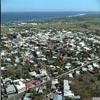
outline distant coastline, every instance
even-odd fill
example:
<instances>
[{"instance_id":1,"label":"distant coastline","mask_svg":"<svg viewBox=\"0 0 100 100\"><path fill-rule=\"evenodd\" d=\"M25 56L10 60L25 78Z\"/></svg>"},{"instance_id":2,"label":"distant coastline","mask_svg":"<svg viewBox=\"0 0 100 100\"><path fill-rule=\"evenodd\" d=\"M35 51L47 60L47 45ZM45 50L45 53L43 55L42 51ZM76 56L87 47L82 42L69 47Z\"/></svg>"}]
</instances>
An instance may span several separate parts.
<instances>
[{"instance_id":1,"label":"distant coastline","mask_svg":"<svg viewBox=\"0 0 100 100\"><path fill-rule=\"evenodd\" d=\"M71 16L69 17L77 16L81 16L87 14L87 12L2 12L1 15L1 21L2 23L11 22L26 21L32 21L30 20L35 21L42 20L54 18L64 17L68 17Z\"/></svg>"}]
</instances>

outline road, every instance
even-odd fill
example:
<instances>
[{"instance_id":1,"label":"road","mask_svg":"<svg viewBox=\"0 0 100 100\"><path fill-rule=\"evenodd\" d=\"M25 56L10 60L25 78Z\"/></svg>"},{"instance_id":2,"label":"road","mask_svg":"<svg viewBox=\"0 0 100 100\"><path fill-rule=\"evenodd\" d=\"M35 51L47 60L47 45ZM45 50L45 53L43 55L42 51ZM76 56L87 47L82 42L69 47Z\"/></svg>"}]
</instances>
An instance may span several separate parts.
<instances>
[{"instance_id":1,"label":"road","mask_svg":"<svg viewBox=\"0 0 100 100\"><path fill-rule=\"evenodd\" d=\"M56 78L55 76L55 79L58 79L65 75L68 75L69 73L82 68L83 67L88 65L89 64L100 61L100 58L97 59L92 61L83 65L84 66L80 66L76 68L72 69L69 71L57 76ZM54 78L50 78L50 79L35 86L34 88L38 87L47 83L53 80Z\"/></svg>"},{"instance_id":2,"label":"road","mask_svg":"<svg viewBox=\"0 0 100 100\"><path fill-rule=\"evenodd\" d=\"M91 64L91 63L100 61L100 57L99 59L97 59L85 64L82 66L80 66L76 68L72 69L69 71L55 77L56 80L57 79L61 78L65 75L69 75L68 74L74 71L82 68L83 67L89 65L87 64ZM17 94L14 95L9 97L10 98L2 99L5 100L20 100L20 98L24 95L24 91L23 93ZM35 86L34 88L38 87L42 85L45 85L46 83L51 82L54 78L50 78L50 79Z\"/></svg>"},{"instance_id":3,"label":"road","mask_svg":"<svg viewBox=\"0 0 100 100\"><path fill-rule=\"evenodd\" d=\"M88 65L89 64L100 61L100 57L99 59L97 59L85 64L84 65L73 69L69 71L58 76L55 78L60 78L65 75L68 75L69 73L81 68ZM51 94L50 92L48 95L48 98L46 97L47 95L45 95L43 100L50 100Z\"/></svg>"}]
</instances>

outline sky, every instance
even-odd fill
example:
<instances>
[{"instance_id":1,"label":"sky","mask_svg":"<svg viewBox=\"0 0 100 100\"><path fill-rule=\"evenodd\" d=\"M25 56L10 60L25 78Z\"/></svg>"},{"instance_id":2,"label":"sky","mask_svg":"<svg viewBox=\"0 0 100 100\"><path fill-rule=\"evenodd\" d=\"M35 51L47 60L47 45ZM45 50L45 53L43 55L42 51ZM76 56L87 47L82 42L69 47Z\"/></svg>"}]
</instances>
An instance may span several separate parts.
<instances>
[{"instance_id":1,"label":"sky","mask_svg":"<svg viewBox=\"0 0 100 100\"><path fill-rule=\"evenodd\" d=\"M25 12L40 11L100 11L100 0L1 0L1 11L4 12Z\"/></svg>"}]
</instances>

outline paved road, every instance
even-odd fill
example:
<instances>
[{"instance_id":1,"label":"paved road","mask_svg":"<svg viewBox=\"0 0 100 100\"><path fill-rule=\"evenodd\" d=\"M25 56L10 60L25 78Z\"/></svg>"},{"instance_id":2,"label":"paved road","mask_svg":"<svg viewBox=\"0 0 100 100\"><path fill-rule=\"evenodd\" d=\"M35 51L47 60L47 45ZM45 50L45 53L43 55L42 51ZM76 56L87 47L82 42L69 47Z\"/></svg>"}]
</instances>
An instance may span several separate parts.
<instances>
[{"instance_id":1,"label":"paved road","mask_svg":"<svg viewBox=\"0 0 100 100\"><path fill-rule=\"evenodd\" d=\"M84 66L80 66L69 71L60 75L56 77L55 78L56 79L58 79L65 75L68 75L69 73L82 68L83 67L88 65L89 64L100 61L100 58L97 59L92 61L83 65ZM34 87L35 88L45 84L53 80L54 78L53 78L52 78L48 80L39 84Z\"/></svg>"},{"instance_id":2,"label":"paved road","mask_svg":"<svg viewBox=\"0 0 100 100\"><path fill-rule=\"evenodd\" d=\"M99 59L97 59L85 64L82 66L80 66L69 71L60 75L59 75L56 77L55 78L56 79L62 78L62 76L67 75L71 72L76 71L74 70L81 69L83 67L89 65L87 64L91 64L91 63L100 61L100 57ZM24 92L18 94L14 94L13 96L11 96L8 98L2 99L5 100L20 100L20 99L24 94ZM48 80L35 86L34 88L38 87L42 85L44 85L49 82L51 82L54 78L53 78L52 78Z\"/></svg>"},{"instance_id":3,"label":"paved road","mask_svg":"<svg viewBox=\"0 0 100 100\"><path fill-rule=\"evenodd\" d=\"M85 66L94 62L96 62L100 61L100 57L99 59L97 59L88 63L84 64L84 65L73 69L69 71L58 76L55 78L60 78L65 75L68 75L69 73L81 68ZM50 100L51 94L50 92L48 95L48 98L46 97L47 95L44 96L44 100Z\"/></svg>"},{"instance_id":4,"label":"paved road","mask_svg":"<svg viewBox=\"0 0 100 100\"><path fill-rule=\"evenodd\" d=\"M69 71L58 76L55 78L61 78L62 76L67 75L71 72L76 71L74 70L81 69L83 67L89 65L87 64L91 64L91 63L100 61L100 57L99 59L97 59L88 63L87 63L82 66L80 66Z\"/></svg>"}]
</instances>

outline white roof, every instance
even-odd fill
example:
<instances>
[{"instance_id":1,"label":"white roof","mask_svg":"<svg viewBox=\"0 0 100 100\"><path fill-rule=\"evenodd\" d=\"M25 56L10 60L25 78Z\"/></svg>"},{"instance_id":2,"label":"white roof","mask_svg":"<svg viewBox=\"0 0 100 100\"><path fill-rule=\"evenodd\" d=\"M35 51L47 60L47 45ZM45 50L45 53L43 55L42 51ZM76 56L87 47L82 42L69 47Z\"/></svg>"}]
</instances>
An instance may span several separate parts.
<instances>
[{"instance_id":1,"label":"white roof","mask_svg":"<svg viewBox=\"0 0 100 100\"><path fill-rule=\"evenodd\" d=\"M18 90L18 91L22 91L22 92L26 90L26 86L25 85L21 80L18 79L13 81Z\"/></svg>"},{"instance_id":2,"label":"white roof","mask_svg":"<svg viewBox=\"0 0 100 100\"><path fill-rule=\"evenodd\" d=\"M79 43L83 48L85 45L84 41L83 41Z\"/></svg>"},{"instance_id":3,"label":"white roof","mask_svg":"<svg viewBox=\"0 0 100 100\"><path fill-rule=\"evenodd\" d=\"M35 61L31 60L28 62L35 63L33 62Z\"/></svg>"},{"instance_id":4,"label":"white roof","mask_svg":"<svg viewBox=\"0 0 100 100\"><path fill-rule=\"evenodd\" d=\"M35 53L39 56L42 54L40 53L42 52L38 51Z\"/></svg>"},{"instance_id":5,"label":"white roof","mask_svg":"<svg viewBox=\"0 0 100 100\"><path fill-rule=\"evenodd\" d=\"M70 62L69 64L68 62L65 66L65 68L69 69L71 66Z\"/></svg>"},{"instance_id":6,"label":"white roof","mask_svg":"<svg viewBox=\"0 0 100 100\"><path fill-rule=\"evenodd\" d=\"M68 63L65 65L72 66L70 65L72 64Z\"/></svg>"},{"instance_id":7,"label":"white roof","mask_svg":"<svg viewBox=\"0 0 100 100\"><path fill-rule=\"evenodd\" d=\"M51 65L48 67L55 68L55 66L53 65Z\"/></svg>"},{"instance_id":8,"label":"white roof","mask_svg":"<svg viewBox=\"0 0 100 100\"><path fill-rule=\"evenodd\" d=\"M70 89L70 87L68 83L68 80L64 80L64 91L66 91Z\"/></svg>"},{"instance_id":9,"label":"white roof","mask_svg":"<svg viewBox=\"0 0 100 100\"><path fill-rule=\"evenodd\" d=\"M15 85L10 84L8 85L7 85L6 89L7 93L15 93L16 91L15 87L13 86Z\"/></svg>"},{"instance_id":10,"label":"white roof","mask_svg":"<svg viewBox=\"0 0 100 100\"><path fill-rule=\"evenodd\" d=\"M69 34L73 32L69 31L66 33L70 33Z\"/></svg>"},{"instance_id":11,"label":"white roof","mask_svg":"<svg viewBox=\"0 0 100 100\"><path fill-rule=\"evenodd\" d=\"M12 60L9 58L5 59L10 62Z\"/></svg>"},{"instance_id":12,"label":"white roof","mask_svg":"<svg viewBox=\"0 0 100 100\"><path fill-rule=\"evenodd\" d=\"M48 59L44 58L41 58L41 60L46 61Z\"/></svg>"},{"instance_id":13,"label":"white roof","mask_svg":"<svg viewBox=\"0 0 100 100\"><path fill-rule=\"evenodd\" d=\"M100 68L100 67L97 63L93 63L93 66L97 68Z\"/></svg>"},{"instance_id":14,"label":"white roof","mask_svg":"<svg viewBox=\"0 0 100 100\"><path fill-rule=\"evenodd\" d=\"M89 68L94 67L91 65L86 66Z\"/></svg>"},{"instance_id":15,"label":"white roof","mask_svg":"<svg viewBox=\"0 0 100 100\"><path fill-rule=\"evenodd\" d=\"M54 56L51 58L55 58L54 59L58 57Z\"/></svg>"},{"instance_id":16,"label":"white roof","mask_svg":"<svg viewBox=\"0 0 100 100\"><path fill-rule=\"evenodd\" d=\"M92 50L88 47L84 47L84 49L88 50Z\"/></svg>"},{"instance_id":17,"label":"white roof","mask_svg":"<svg viewBox=\"0 0 100 100\"><path fill-rule=\"evenodd\" d=\"M19 56L14 57L16 58L15 61L17 63L21 62L20 61L18 57Z\"/></svg>"},{"instance_id":18,"label":"white roof","mask_svg":"<svg viewBox=\"0 0 100 100\"><path fill-rule=\"evenodd\" d=\"M79 75L80 75L80 71L76 71L76 74Z\"/></svg>"},{"instance_id":19,"label":"white roof","mask_svg":"<svg viewBox=\"0 0 100 100\"><path fill-rule=\"evenodd\" d=\"M47 73L45 69L41 69L40 72L42 76L47 75Z\"/></svg>"},{"instance_id":20,"label":"white roof","mask_svg":"<svg viewBox=\"0 0 100 100\"><path fill-rule=\"evenodd\" d=\"M38 50L40 48L37 46L33 48L36 50Z\"/></svg>"},{"instance_id":21,"label":"white roof","mask_svg":"<svg viewBox=\"0 0 100 100\"><path fill-rule=\"evenodd\" d=\"M73 78L73 74L71 73L69 73L69 77L72 78Z\"/></svg>"},{"instance_id":22,"label":"white roof","mask_svg":"<svg viewBox=\"0 0 100 100\"><path fill-rule=\"evenodd\" d=\"M83 67L82 70L83 71L87 71L87 68Z\"/></svg>"},{"instance_id":23,"label":"white roof","mask_svg":"<svg viewBox=\"0 0 100 100\"><path fill-rule=\"evenodd\" d=\"M13 82L12 81L10 77L8 77L4 79L3 80L4 83L8 81L9 81Z\"/></svg>"},{"instance_id":24,"label":"white roof","mask_svg":"<svg viewBox=\"0 0 100 100\"><path fill-rule=\"evenodd\" d=\"M71 92L73 91L68 90L70 91L65 91L64 94L64 96L71 97L75 96L73 95L75 94Z\"/></svg>"},{"instance_id":25,"label":"white roof","mask_svg":"<svg viewBox=\"0 0 100 100\"><path fill-rule=\"evenodd\" d=\"M1 56L4 56L5 55L5 51L4 50L1 52Z\"/></svg>"},{"instance_id":26,"label":"white roof","mask_svg":"<svg viewBox=\"0 0 100 100\"><path fill-rule=\"evenodd\" d=\"M89 60L93 60L91 58L87 58Z\"/></svg>"},{"instance_id":27,"label":"white roof","mask_svg":"<svg viewBox=\"0 0 100 100\"><path fill-rule=\"evenodd\" d=\"M61 67L57 66L55 67L59 68Z\"/></svg>"},{"instance_id":28,"label":"white roof","mask_svg":"<svg viewBox=\"0 0 100 100\"><path fill-rule=\"evenodd\" d=\"M59 79L54 79L53 81L52 79L52 84L54 84L54 85L59 83L58 80Z\"/></svg>"},{"instance_id":29,"label":"white roof","mask_svg":"<svg viewBox=\"0 0 100 100\"><path fill-rule=\"evenodd\" d=\"M4 68L6 67L1 67L1 70L8 70Z\"/></svg>"},{"instance_id":30,"label":"white roof","mask_svg":"<svg viewBox=\"0 0 100 100\"><path fill-rule=\"evenodd\" d=\"M14 65L15 66L17 66L16 62Z\"/></svg>"},{"instance_id":31,"label":"white roof","mask_svg":"<svg viewBox=\"0 0 100 100\"><path fill-rule=\"evenodd\" d=\"M39 65L35 64L33 65L36 67Z\"/></svg>"},{"instance_id":32,"label":"white roof","mask_svg":"<svg viewBox=\"0 0 100 100\"><path fill-rule=\"evenodd\" d=\"M28 73L32 76L36 76L37 75L35 71L31 72Z\"/></svg>"},{"instance_id":33,"label":"white roof","mask_svg":"<svg viewBox=\"0 0 100 100\"><path fill-rule=\"evenodd\" d=\"M64 96L66 96L70 97L74 96L74 93L71 92L70 87L68 81L69 80L64 80Z\"/></svg>"},{"instance_id":34,"label":"white roof","mask_svg":"<svg viewBox=\"0 0 100 100\"><path fill-rule=\"evenodd\" d=\"M89 65L87 66L89 71L93 71L93 66L91 65Z\"/></svg>"},{"instance_id":35,"label":"white roof","mask_svg":"<svg viewBox=\"0 0 100 100\"><path fill-rule=\"evenodd\" d=\"M43 90L40 88L38 92L41 93L43 93Z\"/></svg>"}]
</instances>

